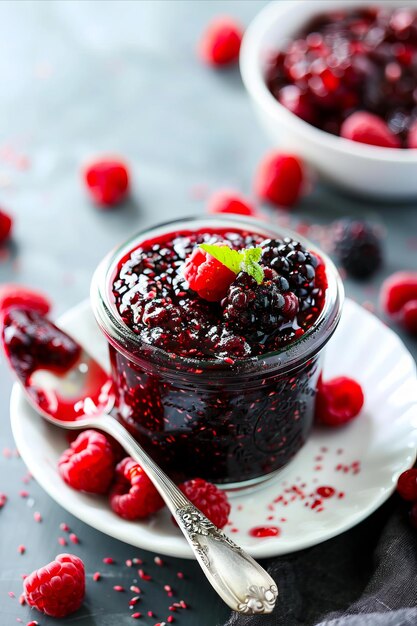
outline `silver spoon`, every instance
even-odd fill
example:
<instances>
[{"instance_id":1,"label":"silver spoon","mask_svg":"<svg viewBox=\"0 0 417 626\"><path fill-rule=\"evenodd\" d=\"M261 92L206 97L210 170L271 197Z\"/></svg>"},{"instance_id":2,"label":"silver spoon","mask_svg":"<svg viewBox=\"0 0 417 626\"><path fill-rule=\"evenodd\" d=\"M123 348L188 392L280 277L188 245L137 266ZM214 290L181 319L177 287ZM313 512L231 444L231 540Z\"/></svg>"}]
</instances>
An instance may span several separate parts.
<instances>
[{"instance_id":1,"label":"silver spoon","mask_svg":"<svg viewBox=\"0 0 417 626\"><path fill-rule=\"evenodd\" d=\"M75 355L76 359L66 371L58 373L48 368L34 370L28 378L20 366L25 360L26 354L20 349L21 363L15 356L11 356L10 337L15 331L12 326L7 327L7 318L2 334L2 343L10 366L22 387L28 400L37 412L54 425L68 429L92 428L102 430L116 439L130 456L141 465L167 505L188 542L201 568L212 586L231 609L244 614L267 614L272 612L278 595L276 583L266 571L248 554L219 529L193 505L121 424L118 420L109 414L115 400L110 377L93 358L81 347ZM50 322L43 318L43 323L56 330L62 338L74 341ZM30 335L25 335L23 339L30 345Z\"/></svg>"}]
</instances>

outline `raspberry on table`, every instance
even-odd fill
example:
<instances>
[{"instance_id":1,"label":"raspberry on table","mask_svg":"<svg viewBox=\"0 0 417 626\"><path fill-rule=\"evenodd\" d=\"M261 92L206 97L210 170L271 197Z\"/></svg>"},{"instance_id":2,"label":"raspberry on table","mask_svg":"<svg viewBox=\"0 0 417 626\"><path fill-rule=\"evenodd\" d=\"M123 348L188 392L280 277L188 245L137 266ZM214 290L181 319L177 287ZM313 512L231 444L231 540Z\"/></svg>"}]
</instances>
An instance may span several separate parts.
<instances>
[{"instance_id":1,"label":"raspberry on table","mask_svg":"<svg viewBox=\"0 0 417 626\"><path fill-rule=\"evenodd\" d=\"M243 33L242 29L236 21L228 17L217 17L209 23L200 40L198 48L199 54L202 60L208 64L214 66L222 66L232 64L238 60Z\"/></svg>"},{"instance_id":2,"label":"raspberry on table","mask_svg":"<svg viewBox=\"0 0 417 626\"><path fill-rule=\"evenodd\" d=\"M83 562L79 557L69 554L60 554L50 563L33 572L24 579L23 585L25 597L28 604L47 615L57 618L65 617L79 609L83 602L85 594L85 571Z\"/></svg>"},{"instance_id":3,"label":"raspberry on table","mask_svg":"<svg viewBox=\"0 0 417 626\"><path fill-rule=\"evenodd\" d=\"M233 191L218 191L209 198L207 209L209 213L227 213L251 216L256 216L257 214L252 205L238 193Z\"/></svg>"},{"instance_id":4,"label":"raspberry on table","mask_svg":"<svg viewBox=\"0 0 417 626\"><path fill-rule=\"evenodd\" d=\"M111 508L116 514L125 519L130 520L145 518L158 511L164 506L164 502L155 487L139 464L130 457L126 457L116 466L116 479L109 496Z\"/></svg>"},{"instance_id":5,"label":"raspberry on table","mask_svg":"<svg viewBox=\"0 0 417 626\"><path fill-rule=\"evenodd\" d=\"M364 395L361 385L356 381L347 377L338 377L325 382L320 378L318 382L315 411L315 418L317 423L333 427L337 427L346 424L359 415L364 403Z\"/></svg>"},{"instance_id":6,"label":"raspberry on table","mask_svg":"<svg viewBox=\"0 0 417 626\"><path fill-rule=\"evenodd\" d=\"M197 293L202 298L208 301L213 302L220 301L226 294L228 287L233 281L236 275L224 265L202 249L197 247L187 259L183 269L183 274L188 283L189 287Z\"/></svg>"},{"instance_id":7,"label":"raspberry on table","mask_svg":"<svg viewBox=\"0 0 417 626\"><path fill-rule=\"evenodd\" d=\"M336 222L334 226L333 251L337 259L348 274L356 278L366 278L370 276L379 269L383 262L382 242L381 237L376 226L368 222L361 220L352 220L347 219Z\"/></svg>"},{"instance_id":8,"label":"raspberry on table","mask_svg":"<svg viewBox=\"0 0 417 626\"><path fill-rule=\"evenodd\" d=\"M118 160L110 159L102 159L93 162L85 167L83 174L84 180L88 191L94 202L104 207L110 207L120 203L126 198L129 190L129 172L126 164Z\"/></svg>"},{"instance_id":9,"label":"raspberry on table","mask_svg":"<svg viewBox=\"0 0 417 626\"><path fill-rule=\"evenodd\" d=\"M398 480L397 487L397 491L402 498L407 501L416 502L417 500L417 469L409 469L401 474Z\"/></svg>"},{"instance_id":10,"label":"raspberry on table","mask_svg":"<svg viewBox=\"0 0 417 626\"><path fill-rule=\"evenodd\" d=\"M400 314L405 305L412 300L417 300L417 271L401 271L393 274L384 281L381 288L380 297L381 307L387 315L393 316Z\"/></svg>"},{"instance_id":11,"label":"raspberry on table","mask_svg":"<svg viewBox=\"0 0 417 626\"><path fill-rule=\"evenodd\" d=\"M301 195L304 179L304 174L302 162L297 156L283 153L274 152L266 156L259 165L255 177L255 191L258 197L279 207L284 207L288 208L294 205Z\"/></svg>"},{"instance_id":12,"label":"raspberry on table","mask_svg":"<svg viewBox=\"0 0 417 626\"><path fill-rule=\"evenodd\" d=\"M363 111L357 111L346 118L341 127L340 136L353 141L380 147L391 148L400 148L400 142L397 136L392 133L384 120L376 115Z\"/></svg>"},{"instance_id":13,"label":"raspberry on table","mask_svg":"<svg viewBox=\"0 0 417 626\"><path fill-rule=\"evenodd\" d=\"M200 478L197 478L187 481L179 485L179 488L190 501L218 528L223 528L227 523L231 508L228 499L227 494L214 485Z\"/></svg>"},{"instance_id":14,"label":"raspberry on table","mask_svg":"<svg viewBox=\"0 0 417 626\"><path fill-rule=\"evenodd\" d=\"M0 210L0 244L6 242L10 237L12 231L13 223L12 217L2 210Z\"/></svg>"},{"instance_id":15,"label":"raspberry on table","mask_svg":"<svg viewBox=\"0 0 417 626\"><path fill-rule=\"evenodd\" d=\"M64 451L59 460L58 465L59 472L64 481L74 489L90 493L103 494L107 492L113 479L115 462L114 450L112 444L103 433L93 430L84 430L71 444L70 448Z\"/></svg>"},{"instance_id":16,"label":"raspberry on table","mask_svg":"<svg viewBox=\"0 0 417 626\"><path fill-rule=\"evenodd\" d=\"M409 333L413 334L417 334L417 299L411 300L405 304L402 310L401 315L401 321L404 327Z\"/></svg>"}]
</instances>

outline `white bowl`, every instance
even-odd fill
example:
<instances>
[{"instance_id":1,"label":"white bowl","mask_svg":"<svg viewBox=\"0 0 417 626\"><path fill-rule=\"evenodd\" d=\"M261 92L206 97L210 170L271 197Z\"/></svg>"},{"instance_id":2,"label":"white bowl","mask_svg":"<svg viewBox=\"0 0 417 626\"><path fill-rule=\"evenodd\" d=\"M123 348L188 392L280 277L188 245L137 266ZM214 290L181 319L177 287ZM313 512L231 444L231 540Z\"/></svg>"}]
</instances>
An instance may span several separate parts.
<instances>
[{"instance_id":1,"label":"white bowl","mask_svg":"<svg viewBox=\"0 0 417 626\"><path fill-rule=\"evenodd\" d=\"M417 196L417 149L398 149L382 148L351 141L320 130L300 119L279 103L266 86L264 72L268 53L276 50L294 34L316 13L337 8L370 5L381 5L381 1L367 0L295 0L281 1L268 4L252 22L245 33L240 54L240 67L244 84L253 102L260 121L275 145L300 155L316 169L325 178L355 193L383 198L410 198ZM384 0L384 6L417 6L416 0Z\"/></svg>"}]
</instances>

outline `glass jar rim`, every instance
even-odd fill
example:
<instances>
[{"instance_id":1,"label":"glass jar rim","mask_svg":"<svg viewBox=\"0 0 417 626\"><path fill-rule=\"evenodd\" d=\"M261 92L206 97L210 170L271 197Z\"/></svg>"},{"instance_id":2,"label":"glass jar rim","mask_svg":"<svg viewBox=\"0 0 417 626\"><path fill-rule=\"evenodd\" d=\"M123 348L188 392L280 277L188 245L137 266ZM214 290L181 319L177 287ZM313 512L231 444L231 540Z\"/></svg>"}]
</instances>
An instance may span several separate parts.
<instances>
[{"instance_id":1,"label":"glass jar rim","mask_svg":"<svg viewBox=\"0 0 417 626\"><path fill-rule=\"evenodd\" d=\"M251 217L210 215L201 217L187 217L164 222L150 228L143 229L109 252L97 267L92 279L90 292L92 308L97 322L110 344L129 359L145 369L152 370L152 365L175 378L183 376L185 371L189 375L195 375L199 380L216 372L226 378L235 377L237 373L248 376L259 374L260 364L264 374L290 371L318 353L334 332L340 319L344 297L344 288L339 274L331 259L309 240L288 229L274 226ZM278 238L290 237L298 241L308 249L319 255L325 264L328 284L323 309L315 322L300 338L278 350L255 356L235 360L231 365L222 359L214 360L192 358L169 353L163 349L145 342L123 322L117 310L112 291L112 287L121 259L148 239L178 231L197 231L205 227L213 229L217 227L251 231L269 238Z\"/></svg>"}]
</instances>

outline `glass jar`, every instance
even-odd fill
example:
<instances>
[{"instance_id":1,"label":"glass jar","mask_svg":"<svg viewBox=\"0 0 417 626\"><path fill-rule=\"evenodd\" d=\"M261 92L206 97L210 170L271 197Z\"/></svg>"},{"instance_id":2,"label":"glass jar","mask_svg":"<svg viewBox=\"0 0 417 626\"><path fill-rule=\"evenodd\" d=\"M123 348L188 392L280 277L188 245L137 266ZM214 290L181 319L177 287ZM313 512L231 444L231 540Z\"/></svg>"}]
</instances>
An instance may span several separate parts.
<instances>
[{"instance_id":1,"label":"glass jar","mask_svg":"<svg viewBox=\"0 0 417 626\"><path fill-rule=\"evenodd\" d=\"M203 218L176 220L139 233L105 257L94 274L91 291L92 305L96 319L109 344L111 365L117 396L116 410L121 421L161 467L174 479L200 477L230 489L241 488L265 480L288 463L304 444L311 430L317 381L320 373L324 346L331 337L340 319L343 296L343 286L333 262L312 244L294 233L248 218L208 216ZM323 308L315 323L298 340L278 351L236 361L232 364L213 360L201 360L177 356L144 342L122 320L116 308L112 287L121 260L144 241L183 230L192 231L215 227L250 231L268 238L292 237L320 256L325 264L328 285Z\"/></svg>"}]
</instances>

